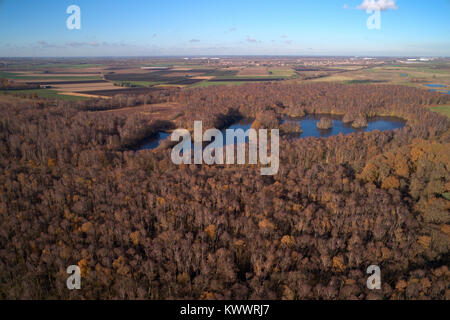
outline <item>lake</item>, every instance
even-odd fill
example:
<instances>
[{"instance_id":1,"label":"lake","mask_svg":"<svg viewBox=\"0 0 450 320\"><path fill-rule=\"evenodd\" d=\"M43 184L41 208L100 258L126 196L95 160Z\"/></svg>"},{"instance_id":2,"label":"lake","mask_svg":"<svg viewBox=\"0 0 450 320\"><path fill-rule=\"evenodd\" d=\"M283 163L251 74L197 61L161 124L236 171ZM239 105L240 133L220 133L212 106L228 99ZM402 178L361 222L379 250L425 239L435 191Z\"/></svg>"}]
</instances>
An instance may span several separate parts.
<instances>
[{"instance_id":1,"label":"lake","mask_svg":"<svg viewBox=\"0 0 450 320\"><path fill-rule=\"evenodd\" d=\"M303 131L303 133L290 135L297 139L311 137L317 137L317 138L334 136L340 134L350 134L356 132L369 132L377 130L382 131L400 129L404 127L406 123L404 120L398 118L388 117L377 117L373 118L368 121L368 127L359 129L355 129L349 124L344 124L342 121L342 117L330 115L308 115L302 118L289 118L287 117L282 120L282 124L288 121L300 124ZM135 150L154 150L166 139L170 136L170 133L162 132L158 132L158 137L151 137ZM229 127L227 129L242 129L246 131L250 129L254 120L246 118L238 121ZM317 129L317 124L323 116L333 120L333 128L326 130L321 130ZM221 131L225 134L225 129ZM224 143L226 146L225 137L224 139ZM245 141L248 142L248 136Z\"/></svg>"},{"instance_id":2,"label":"lake","mask_svg":"<svg viewBox=\"0 0 450 320\"><path fill-rule=\"evenodd\" d=\"M341 133L345 135L357 132L369 132L377 130L382 131L400 129L404 127L406 123L404 120L398 118L388 117L379 117L371 118L368 122L367 128L355 129L349 124L342 123L342 117L329 115L307 115L306 117L300 118L287 118L283 120L283 123L287 121L300 123L303 133L293 135L298 138L317 137L328 137L337 135ZM317 124L323 116L333 120L333 127L328 130L321 130L317 128Z\"/></svg>"},{"instance_id":3,"label":"lake","mask_svg":"<svg viewBox=\"0 0 450 320\"><path fill-rule=\"evenodd\" d=\"M447 87L446 85L436 84L427 84L424 86L435 88L442 88Z\"/></svg>"}]
</instances>

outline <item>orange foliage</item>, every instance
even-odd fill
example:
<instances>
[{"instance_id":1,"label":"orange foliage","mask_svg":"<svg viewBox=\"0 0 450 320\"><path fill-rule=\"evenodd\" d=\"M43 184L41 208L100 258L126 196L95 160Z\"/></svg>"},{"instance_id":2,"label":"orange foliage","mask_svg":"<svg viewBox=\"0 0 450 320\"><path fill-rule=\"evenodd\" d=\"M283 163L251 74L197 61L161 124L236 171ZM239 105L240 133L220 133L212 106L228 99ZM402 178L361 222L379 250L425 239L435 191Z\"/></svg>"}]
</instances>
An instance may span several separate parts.
<instances>
[{"instance_id":1,"label":"orange foliage","mask_svg":"<svg viewBox=\"0 0 450 320\"><path fill-rule=\"evenodd\" d=\"M211 239L214 239L216 235L216 229L215 225L212 225L208 226L205 230L205 231Z\"/></svg>"},{"instance_id":2,"label":"orange foliage","mask_svg":"<svg viewBox=\"0 0 450 320\"><path fill-rule=\"evenodd\" d=\"M86 277L90 272L90 270L88 262L86 259L83 259L79 261L77 265L78 265L79 269L80 267L81 275L82 277Z\"/></svg>"},{"instance_id":3,"label":"orange foliage","mask_svg":"<svg viewBox=\"0 0 450 320\"><path fill-rule=\"evenodd\" d=\"M400 184L399 180L397 178L393 176L390 176L384 180L382 184L382 188L387 190L390 189L395 189L399 188Z\"/></svg>"},{"instance_id":4,"label":"orange foliage","mask_svg":"<svg viewBox=\"0 0 450 320\"><path fill-rule=\"evenodd\" d=\"M345 272L346 268L344 261L344 258L341 256L335 256L332 261L332 268L337 272Z\"/></svg>"}]
</instances>

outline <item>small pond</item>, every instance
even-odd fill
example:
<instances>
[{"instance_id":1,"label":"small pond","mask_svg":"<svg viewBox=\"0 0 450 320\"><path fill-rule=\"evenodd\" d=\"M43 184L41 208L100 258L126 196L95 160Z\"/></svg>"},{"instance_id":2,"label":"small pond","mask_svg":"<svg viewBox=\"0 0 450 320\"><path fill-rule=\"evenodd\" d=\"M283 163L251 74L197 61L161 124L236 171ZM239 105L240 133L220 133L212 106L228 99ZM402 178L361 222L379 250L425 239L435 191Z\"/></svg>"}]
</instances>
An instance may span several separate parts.
<instances>
[{"instance_id":1,"label":"small pond","mask_svg":"<svg viewBox=\"0 0 450 320\"><path fill-rule=\"evenodd\" d=\"M170 133L162 132L158 132L158 136L156 137L154 136L144 141L136 150L152 150L158 148L162 141L163 141L169 137L170 135Z\"/></svg>"}]
</instances>

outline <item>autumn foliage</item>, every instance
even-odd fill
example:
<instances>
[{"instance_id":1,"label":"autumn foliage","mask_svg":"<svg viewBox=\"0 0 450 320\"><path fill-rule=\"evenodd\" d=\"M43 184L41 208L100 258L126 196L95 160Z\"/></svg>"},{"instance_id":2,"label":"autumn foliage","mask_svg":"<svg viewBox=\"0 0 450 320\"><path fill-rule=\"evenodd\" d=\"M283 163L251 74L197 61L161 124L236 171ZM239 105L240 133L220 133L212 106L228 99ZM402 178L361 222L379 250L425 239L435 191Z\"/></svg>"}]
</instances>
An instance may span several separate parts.
<instances>
[{"instance_id":1,"label":"autumn foliage","mask_svg":"<svg viewBox=\"0 0 450 320\"><path fill-rule=\"evenodd\" d=\"M288 84L266 84L182 90L123 100L118 98L108 101L93 100L76 103L32 100L0 105L0 298L119 299L401 299L450 299L448 262L449 256L450 201L445 197L450 191L450 120L428 110L427 105L449 103L449 96L401 86L375 85L345 85L319 83L306 85ZM341 135L328 138L280 139L280 172L272 177L261 176L257 166L175 166L170 159L170 150L165 145L154 151L132 151L132 147L159 130L192 125L193 120L203 120L206 126L223 127L240 117L255 117L261 126L275 126L282 115L298 116L307 113L322 113L363 115L368 118L378 115L398 116L408 121L402 130ZM148 103L176 102L183 106L183 112L166 121L157 120L152 113L100 113L96 111L138 104L144 100ZM379 264L383 277L382 291L371 291L366 288L367 266ZM66 289L66 267L78 264L83 274L81 292Z\"/></svg>"}]
</instances>

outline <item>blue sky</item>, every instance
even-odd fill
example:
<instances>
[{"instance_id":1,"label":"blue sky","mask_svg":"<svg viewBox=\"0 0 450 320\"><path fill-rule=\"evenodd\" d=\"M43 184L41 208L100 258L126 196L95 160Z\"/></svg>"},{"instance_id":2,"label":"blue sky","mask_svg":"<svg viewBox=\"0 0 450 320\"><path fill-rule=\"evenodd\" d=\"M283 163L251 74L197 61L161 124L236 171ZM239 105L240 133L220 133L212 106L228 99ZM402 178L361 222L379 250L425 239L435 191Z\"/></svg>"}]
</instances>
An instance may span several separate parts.
<instances>
[{"instance_id":1,"label":"blue sky","mask_svg":"<svg viewBox=\"0 0 450 320\"><path fill-rule=\"evenodd\" d=\"M133 56L190 55L341 55L450 56L450 0L379 0L387 9L381 12L381 30L369 30L365 24L370 14L360 7L365 0L280 0L276 1L258 0L157 0L68 0L42 0L38 1L22 0L0 0L0 56ZM67 7L74 4L81 8L81 30L70 30L66 28Z\"/></svg>"}]
</instances>

